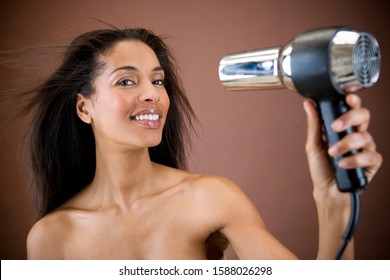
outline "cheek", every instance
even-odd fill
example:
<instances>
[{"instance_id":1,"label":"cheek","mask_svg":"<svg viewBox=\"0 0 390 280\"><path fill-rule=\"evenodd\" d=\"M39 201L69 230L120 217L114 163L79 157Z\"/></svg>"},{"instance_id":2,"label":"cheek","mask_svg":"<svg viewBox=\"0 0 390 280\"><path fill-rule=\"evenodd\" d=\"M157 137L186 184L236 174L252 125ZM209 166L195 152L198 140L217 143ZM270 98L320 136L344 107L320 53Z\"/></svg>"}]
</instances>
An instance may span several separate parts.
<instances>
[{"instance_id":1,"label":"cheek","mask_svg":"<svg viewBox=\"0 0 390 280\"><path fill-rule=\"evenodd\" d=\"M112 117L116 115L122 115L122 116L129 113L129 108L131 108L131 105L128 100L120 95L112 95L106 94L108 95L101 96L98 101L97 99L96 106L97 110L95 111L99 114L104 114L104 118L111 117ZM98 117L102 117L102 115L100 116L95 116Z\"/></svg>"},{"instance_id":2,"label":"cheek","mask_svg":"<svg viewBox=\"0 0 390 280\"><path fill-rule=\"evenodd\" d=\"M95 103L95 107L92 126L95 134L95 136L102 134L107 135L111 135L110 137L119 133L125 131L123 126L127 125L130 115L129 105L126 105L126 101L124 98L117 97L113 98L103 98Z\"/></svg>"},{"instance_id":3,"label":"cheek","mask_svg":"<svg viewBox=\"0 0 390 280\"><path fill-rule=\"evenodd\" d=\"M117 114L122 115L127 114L129 113L129 109L132 107L132 103L127 99L123 97L119 96L115 96L115 98L110 99L112 100L107 100L107 104L109 111L113 114Z\"/></svg>"},{"instance_id":4,"label":"cheek","mask_svg":"<svg viewBox=\"0 0 390 280\"><path fill-rule=\"evenodd\" d=\"M169 97L167 93L165 93L161 98L161 100L164 105L166 111L168 111L170 106L170 101Z\"/></svg>"}]
</instances>

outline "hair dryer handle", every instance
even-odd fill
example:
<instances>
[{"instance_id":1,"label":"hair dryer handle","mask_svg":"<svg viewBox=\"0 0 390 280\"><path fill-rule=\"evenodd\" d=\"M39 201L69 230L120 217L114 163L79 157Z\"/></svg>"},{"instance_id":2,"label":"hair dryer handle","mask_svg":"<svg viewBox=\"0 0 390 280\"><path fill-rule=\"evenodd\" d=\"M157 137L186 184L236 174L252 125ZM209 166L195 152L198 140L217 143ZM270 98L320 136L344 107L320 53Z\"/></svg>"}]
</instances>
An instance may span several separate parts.
<instances>
[{"instance_id":1,"label":"hair dryer handle","mask_svg":"<svg viewBox=\"0 0 390 280\"><path fill-rule=\"evenodd\" d=\"M332 122L350 109L345 100L345 96L340 94L337 98L326 100L316 100L317 105L325 130L326 138L328 146L330 146L341 140L346 135L355 132L353 128L348 129L340 133L336 133L331 126ZM358 153L358 150L354 150L339 157L331 158L332 164L335 171L335 176L338 188L341 192L353 192L361 189L365 189L367 185L367 181L363 168L347 169L339 168L338 163L342 158Z\"/></svg>"}]
</instances>

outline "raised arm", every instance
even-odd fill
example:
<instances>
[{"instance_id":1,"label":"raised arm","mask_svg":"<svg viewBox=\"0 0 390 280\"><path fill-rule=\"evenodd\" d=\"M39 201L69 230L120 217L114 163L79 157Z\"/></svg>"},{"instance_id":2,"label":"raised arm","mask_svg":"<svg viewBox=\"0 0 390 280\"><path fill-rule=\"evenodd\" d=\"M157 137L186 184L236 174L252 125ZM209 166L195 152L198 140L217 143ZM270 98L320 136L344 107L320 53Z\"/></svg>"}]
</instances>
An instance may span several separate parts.
<instances>
[{"instance_id":1,"label":"raised arm","mask_svg":"<svg viewBox=\"0 0 390 280\"><path fill-rule=\"evenodd\" d=\"M342 131L349 127L356 127L356 132L349 135L328 149L324 143L321 124L314 104L308 100L303 103L307 115L308 129L306 149L313 186L313 194L318 213L319 227L318 259L335 259L342 242L342 237L349 222L350 210L350 194L342 193L338 190L328 156L337 156L356 149L363 150L359 154L345 158L339 165L344 168L353 168L360 167L365 169L367 178L370 182L381 165L383 157L377 152L373 139L367 130L370 119L369 111L361 106L361 101L359 97L351 94L347 98L347 102L352 110L340 117L332 126L337 131ZM297 258L268 231L260 215L253 204L239 188L230 181L223 179L219 179L212 183L213 188L207 187L209 196L219 198L215 206L215 213L222 225L220 231L227 237L236 253L240 259L292 259ZM354 257L353 241L351 241L342 257L350 259Z\"/></svg>"},{"instance_id":2,"label":"raised arm","mask_svg":"<svg viewBox=\"0 0 390 280\"><path fill-rule=\"evenodd\" d=\"M356 155L345 158L339 162L340 167L345 168L353 168L360 167L365 169L366 175L369 182L373 177L381 165L382 161L382 157L376 150L376 146L372 137L367 130L370 119L370 115L369 111L361 106L361 100L357 95L349 94L345 100L352 109L333 122L332 128L337 132L341 132L351 127L356 127L356 132L348 135L328 149L325 145L323 140L321 123L315 107L311 101L305 100L304 106L307 117L307 135L306 150L311 176L313 183L313 194L317 207L319 222L319 246L317 259L334 259L342 242L341 238L348 224L350 212L350 194L339 192L334 177L333 171L328 158L329 155L333 157L339 156L353 150L361 149L363 151ZM342 258L354 258L353 242L350 242Z\"/></svg>"}]
</instances>

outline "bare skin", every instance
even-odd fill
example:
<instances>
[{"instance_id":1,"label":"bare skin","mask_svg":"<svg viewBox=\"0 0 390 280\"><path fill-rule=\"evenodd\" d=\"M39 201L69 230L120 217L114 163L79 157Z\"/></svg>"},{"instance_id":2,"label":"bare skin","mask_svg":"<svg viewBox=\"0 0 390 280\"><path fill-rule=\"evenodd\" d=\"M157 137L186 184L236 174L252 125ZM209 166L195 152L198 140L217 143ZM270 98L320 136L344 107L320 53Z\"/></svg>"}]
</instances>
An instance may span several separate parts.
<instances>
[{"instance_id":1,"label":"bare skin","mask_svg":"<svg viewBox=\"0 0 390 280\"><path fill-rule=\"evenodd\" d=\"M240 259L293 259L297 258L268 231L260 215L248 197L232 182L225 178L199 175L159 165L150 161L148 147L157 145L161 140L162 131L169 106L169 100L163 84L164 74L153 51L141 42L133 41L123 41L113 47L111 51L102 58L106 65L95 81L96 93L89 99L79 95L76 106L79 118L92 126L96 141L96 174L91 184L63 205L37 222L30 231L27 242L28 259L202 259L223 257L223 252L229 242ZM343 163L349 167L365 167L370 181L382 163L381 155L376 152L374 143L367 131L369 115L357 96L351 96L348 101L353 110L341 117L345 127L335 127L335 130L357 125L359 131L352 137L340 141L333 149L326 150L321 139L320 123L314 107L308 100L304 104L308 120L308 135L306 147L314 188L314 197L318 210L320 230L318 258L333 258L340 243L340 238L348 222L349 206L348 196L338 193L327 158L327 152L333 155L361 147L365 151ZM159 115L159 120L147 121L136 120L135 116L144 114L145 110ZM349 246L345 255L348 259L353 257L353 246Z\"/></svg>"},{"instance_id":2,"label":"bare skin","mask_svg":"<svg viewBox=\"0 0 390 280\"><path fill-rule=\"evenodd\" d=\"M35 233L44 240L35 240L32 244L41 248L31 248L30 252L36 251L43 255L30 254L29 257L64 259L206 259L206 249L205 242L211 233L219 231L229 238L232 243L241 244L243 240L249 244L262 244L256 253L274 251L272 257L284 256L294 257L283 246L266 231L264 224L249 200L230 182L222 178L199 176L153 164L159 179L157 184L166 185L162 189L121 205L115 202L91 201L90 191L86 190L82 194L40 221L33 230L41 230L46 232ZM251 258L250 250L244 257ZM47 248L49 252L41 252L42 248ZM242 248L243 253L250 248ZM229 220L241 221L235 223ZM279 247L280 253L275 249Z\"/></svg>"}]
</instances>

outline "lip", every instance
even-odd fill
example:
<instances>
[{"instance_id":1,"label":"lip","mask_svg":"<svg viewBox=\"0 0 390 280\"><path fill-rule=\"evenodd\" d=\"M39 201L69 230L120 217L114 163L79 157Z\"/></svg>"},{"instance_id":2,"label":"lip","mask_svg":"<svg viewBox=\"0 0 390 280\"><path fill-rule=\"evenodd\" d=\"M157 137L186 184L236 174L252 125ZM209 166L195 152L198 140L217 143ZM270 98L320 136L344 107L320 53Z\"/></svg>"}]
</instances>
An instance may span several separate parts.
<instances>
[{"instance_id":1,"label":"lip","mask_svg":"<svg viewBox=\"0 0 390 280\"><path fill-rule=\"evenodd\" d=\"M161 110L153 108L147 108L149 109L145 109L138 111L132 115L130 119L137 124L145 127L152 128L158 128L161 126L162 122L161 120L162 120L163 115ZM158 115L158 119L157 120L143 119L136 119L137 116L141 116L143 115Z\"/></svg>"},{"instance_id":2,"label":"lip","mask_svg":"<svg viewBox=\"0 0 390 280\"><path fill-rule=\"evenodd\" d=\"M131 118L133 118L137 116L137 115L154 114L158 114L160 118L162 118L162 114L161 110L154 108L147 108L149 109L145 109L138 111L131 116Z\"/></svg>"}]
</instances>

